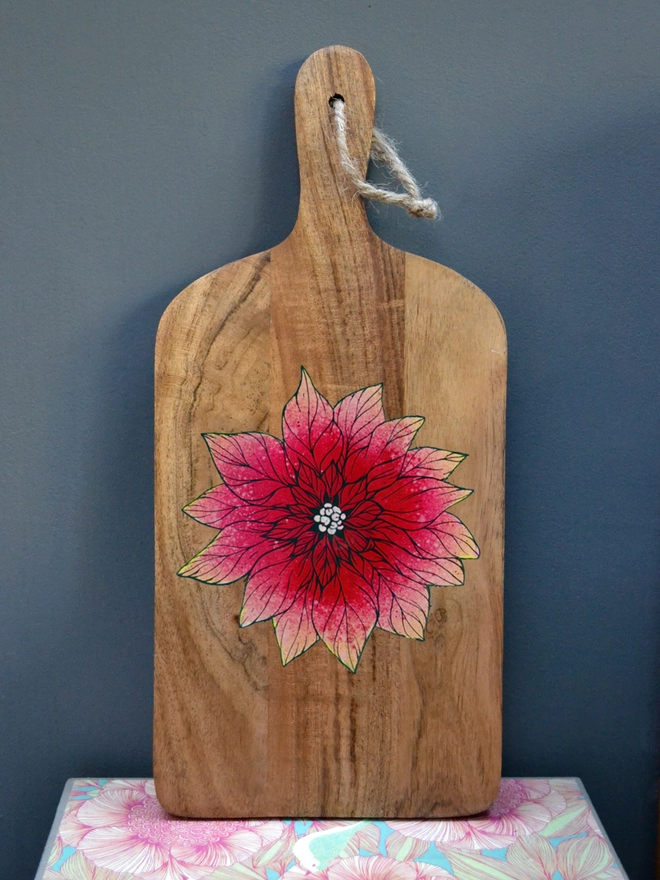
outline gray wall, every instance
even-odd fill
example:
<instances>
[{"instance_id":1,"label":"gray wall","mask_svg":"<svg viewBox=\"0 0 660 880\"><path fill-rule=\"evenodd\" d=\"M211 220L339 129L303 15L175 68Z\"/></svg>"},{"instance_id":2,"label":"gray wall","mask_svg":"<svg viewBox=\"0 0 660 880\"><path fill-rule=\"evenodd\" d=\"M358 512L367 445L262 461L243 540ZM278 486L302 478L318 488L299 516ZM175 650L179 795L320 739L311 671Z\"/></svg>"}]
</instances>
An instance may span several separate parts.
<instances>
[{"instance_id":1,"label":"gray wall","mask_svg":"<svg viewBox=\"0 0 660 880\"><path fill-rule=\"evenodd\" d=\"M372 225L387 242L449 265L486 290L503 313L510 339L504 769L508 775L581 775L633 880L649 877L653 858L658 742L658 584L660 569L659 245L660 7L657 2L541 2L537 0L337 0L159 0L4 0L1 6L4 177L0 315L2 374L2 626L0 857L3 878L31 878L64 782L71 775L150 775L152 618L152 351L156 321L169 300L194 278L224 263L278 243L290 230L296 213L297 183L291 100L296 69L312 50L340 41L364 52L377 76L379 120L444 210L443 223L415 222L395 207L371 210Z\"/></svg>"}]
</instances>

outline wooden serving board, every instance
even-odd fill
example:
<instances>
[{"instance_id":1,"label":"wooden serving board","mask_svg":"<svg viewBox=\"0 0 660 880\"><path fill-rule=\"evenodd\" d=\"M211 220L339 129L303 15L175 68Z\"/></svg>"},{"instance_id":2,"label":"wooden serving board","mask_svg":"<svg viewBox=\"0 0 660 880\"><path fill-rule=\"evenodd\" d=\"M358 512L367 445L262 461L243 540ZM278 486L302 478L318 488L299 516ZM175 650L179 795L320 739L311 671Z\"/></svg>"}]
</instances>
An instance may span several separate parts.
<instances>
[{"instance_id":1,"label":"wooden serving board","mask_svg":"<svg viewBox=\"0 0 660 880\"><path fill-rule=\"evenodd\" d=\"M333 47L316 52L303 64L296 83L295 108L301 183L300 214L291 236L274 249L238 261L200 278L174 299L161 320L156 347L156 610L154 771L158 797L168 812L185 817L444 817L473 814L487 808L496 797L500 780L504 443L506 336L498 310L480 290L450 269L389 246L375 236L339 162L329 98L340 93L347 107L349 149L366 173L375 102L374 79L364 57L349 48ZM357 661L328 638L328 623L318 622L332 586L320 586L308 609L325 638L284 666L271 619L239 627L246 579L224 586L200 581L187 563L219 534L181 510L222 480L209 452L235 442L225 435L260 432L282 438L282 410L298 389L303 365L327 408L361 388L383 384L386 419L423 415L426 419L413 445L468 454L448 482L474 491L450 512L467 526L481 549L479 559L466 559L463 585L429 587L430 605L424 640L395 634L381 602L378 620ZM352 546L351 571L366 564L353 544L358 514L349 510L344 533L322 534L312 504L305 541L336 548ZM387 503L378 495L378 528L389 518ZM231 492L235 489L229 468L223 475ZM339 494L330 502L350 509ZM362 606L372 615L371 592Z\"/></svg>"}]
</instances>

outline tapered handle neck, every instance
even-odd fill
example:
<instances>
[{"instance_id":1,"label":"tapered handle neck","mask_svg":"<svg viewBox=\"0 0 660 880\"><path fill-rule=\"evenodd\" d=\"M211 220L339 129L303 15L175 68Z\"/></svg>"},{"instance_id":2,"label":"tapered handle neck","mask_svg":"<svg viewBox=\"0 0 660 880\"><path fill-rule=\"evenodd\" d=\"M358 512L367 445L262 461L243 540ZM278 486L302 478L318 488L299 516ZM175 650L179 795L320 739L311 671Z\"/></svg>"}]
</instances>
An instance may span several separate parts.
<instances>
[{"instance_id":1,"label":"tapered handle neck","mask_svg":"<svg viewBox=\"0 0 660 880\"><path fill-rule=\"evenodd\" d=\"M368 234L373 234L367 220L363 202L340 163L332 100L336 96L341 96L345 104L348 150L357 168L366 176L372 134L375 104L375 86L372 71L364 58L358 51L342 46L334 46L317 51L306 60L298 74L295 90L295 117L301 188L299 212L296 230L303 226L308 230L316 226L338 229L338 220L343 219L348 235L351 230L362 229Z\"/></svg>"}]
</instances>

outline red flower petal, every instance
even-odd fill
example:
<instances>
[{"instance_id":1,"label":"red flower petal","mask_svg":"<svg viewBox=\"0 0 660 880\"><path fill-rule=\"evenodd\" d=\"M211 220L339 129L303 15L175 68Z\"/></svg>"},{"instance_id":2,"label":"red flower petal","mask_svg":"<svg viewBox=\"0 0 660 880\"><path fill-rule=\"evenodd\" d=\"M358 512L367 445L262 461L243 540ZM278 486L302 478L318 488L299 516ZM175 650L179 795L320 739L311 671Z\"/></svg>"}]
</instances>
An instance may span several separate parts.
<instances>
[{"instance_id":1,"label":"red flower petal","mask_svg":"<svg viewBox=\"0 0 660 880\"><path fill-rule=\"evenodd\" d=\"M411 450L406 454L402 474L416 476L426 476L444 480L467 457L463 454L429 447L419 447Z\"/></svg>"},{"instance_id":2,"label":"red flower petal","mask_svg":"<svg viewBox=\"0 0 660 880\"><path fill-rule=\"evenodd\" d=\"M301 463L297 470L297 485L295 493L295 497L305 504L305 501L315 507L321 506L325 501L328 494L328 490L326 482L319 474L316 468L311 467L304 463ZM305 493L304 501L300 494L301 491Z\"/></svg>"},{"instance_id":3,"label":"red flower petal","mask_svg":"<svg viewBox=\"0 0 660 880\"><path fill-rule=\"evenodd\" d=\"M351 528L344 532L344 538L351 551L355 554L362 554L367 550L371 543L371 539L366 537L359 529Z\"/></svg>"},{"instance_id":4,"label":"red flower petal","mask_svg":"<svg viewBox=\"0 0 660 880\"><path fill-rule=\"evenodd\" d=\"M307 511L304 516L299 515L294 507L290 510L281 511L279 518L274 524L266 527L264 533L267 537L275 542L286 542L292 545L301 540L305 540L306 547L308 537L313 540L314 534L311 527L310 517Z\"/></svg>"},{"instance_id":5,"label":"red flower petal","mask_svg":"<svg viewBox=\"0 0 660 880\"><path fill-rule=\"evenodd\" d=\"M444 558L455 557L461 559L479 558L479 550L469 530L458 518L447 512L442 514L427 527L404 529L379 519L372 528L372 540L377 543L402 547L413 555L430 559L437 557Z\"/></svg>"},{"instance_id":6,"label":"red flower petal","mask_svg":"<svg viewBox=\"0 0 660 880\"><path fill-rule=\"evenodd\" d=\"M380 628L408 638L423 640L429 611L429 588L418 581L407 578L394 572L390 572L387 577L381 575L379 579L378 600L379 607L378 624Z\"/></svg>"},{"instance_id":7,"label":"red flower petal","mask_svg":"<svg viewBox=\"0 0 660 880\"><path fill-rule=\"evenodd\" d=\"M347 512L356 508L362 502L368 499L366 480L360 480L356 482L343 485L338 493L338 503L342 510Z\"/></svg>"},{"instance_id":8,"label":"red flower petal","mask_svg":"<svg viewBox=\"0 0 660 880\"><path fill-rule=\"evenodd\" d=\"M237 526L229 526L205 548L179 570L178 575L194 578L209 584L225 585L234 582L245 576L255 564L259 558L272 549L272 542L264 538L258 527L250 528L248 524L242 523Z\"/></svg>"},{"instance_id":9,"label":"red flower petal","mask_svg":"<svg viewBox=\"0 0 660 880\"><path fill-rule=\"evenodd\" d=\"M426 529L414 534L414 540L419 542L420 547L429 555L452 556L463 559L475 559L479 557L479 549L469 529L455 516L448 512L444 512Z\"/></svg>"},{"instance_id":10,"label":"red flower petal","mask_svg":"<svg viewBox=\"0 0 660 880\"><path fill-rule=\"evenodd\" d=\"M203 524L219 530L241 521L267 523L277 517L277 512L268 507L258 507L245 502L224 484L214 487L184 507L184 511L194 519Z\"/></svg>"},{"instance_id":11,"label":"red flower petal","mask_svg":"<svg viewBox=\"0 0 660 880\"><path fill-rule=\"evenodd\" d=\"M339 539L331 544L327 538L316 539L311 554L312 565L318 583L322 590L332 580L337 576L337 574L343 542Z\"/></svg>"},{"instance_id":12,"label":"red flower petal","mask_svg":"<svg viewBox=\"0 0 660 880\"><path fill-rule=\"evenodd\" d=\"M342 444L341 434L333 419L333 410L327 400L317 392L306 371L302 369L300 385L296 393L287 404L283 413L283 436L287 453L295 469L300 463L305 462L315 468L324 469L341 454Z\"/></svg>"},{"instance_id":13,"label":"red flower petal","mask_svg":"<svg viewBox=\"0 0 660 880\"><path fill-rule=\"evenodd\" d=\"M453 557L428 557L411 553L402 547L388 542L376 542L374 550L369 554L369 558L382 574L388 577L388 570L394 569L405 578L423 583L430 586L457 586L464 583L464 570L461 561ZM383 560L383 565L379 565L376 560L377 555Z\"/></svg>"},{"instance_id":14,"label":"red flower petal","mask_svg":"<svg viewBox=\"0 0 660 880\"><path fill-rule=\"evenodd\" d=\"M343 435L353 448L368 444L371 434L376 427L384 422L385 418L382 401L383 388L381 384L367 387L346 396L334 407L334 419Z\"/></svg>"},{"instance_id":15,"label":"red flower petal","mask_svg":"<svg viewBox=\"0 0 660 880\"><path fill-rule=\"evenodd\" d=\"M285 612L290 608L300 590L307 592L315 582L309 556L292 557L290 547L279 547L260 558L250 573L245 589L243 604L240 617L240 625L244 627Z\"/></svg>"},{"instance_id":16,"label":"red flower petal","mask_svg":"<svg viewBox=\"0 0 660 880\"><path fill-rule=\"evenodd\" d=\"M366 499L356 505L354 509L350 511L350 520L349 524L351 533L355 530L361 532L370 531L373 527L377 525L379 517L382 511L381 507L374 501L370 499Z\"/></svg>"},{"instance_id":17,"label":"red flower petal","mask_svg":"<svg viewBox=\"0 0 660 880\"><path fill-rule=\"evenodd\" d=\"M424 423L424 419L419 417L407 417L384 422L376 427L370 437L368 444L355 450L351 449L347 457L344 473L344 477L347 482L353 482L368 476L369 488L376 488L382 484L390 485L399 473L399 468L393 468L392 463L403 458L418 431Z\"/></svg>"},{"instance_id":18,"label":"red flower petal","mask_svg":"<svg viewBox=\"0 0 660 880\"><path fill-rule=\"evenodd\" d=\"M329 649L348 668L355 673L364 646L376 622L377 616L377 599L374 585L349 565L342 565L337 573L323 589L317 591L314 600L312 617L316 631Z\"/></svg>"},{"instance_id":19,"label":"red flower petal","mask_svg":"<svg viewBox=\"0 0 660 880\"><path fill-rule=\"evenodd\" d=\"M374 499L383 509L382 517L385 521L404 528L427 525L437 519L447 508L470 495L472 490L463 489L448 483L430 478L419 478L401 477L389 487L374 493Z\"/></svg>"},{"instance_id":20,"label":"red flower petal","mask_svg":"<svg viewBox=\"0 0 660 880\"><path fill-rule=\"evenodd\" d=\"M284 613L273 618L275 633L280 650L282 663L285 666L316 643L319 637L313 624L311 611L313 599L313 592L303 588L299 592L290 608Z\"/></svg>"},{"instance_id":21,"label":"red flower petal","mask_svg":"<svg viewBox=\"0 0 660 880\"><path fill-rule=\"evenodd\" d=\"M267 434L251 433L239 434L205 434L204 436L218 471L229 488L244 501L266 503L270 505L287 504L291 501L290 481L285 462L284 450L281 441Z\"/></svg>"}]
</instances>

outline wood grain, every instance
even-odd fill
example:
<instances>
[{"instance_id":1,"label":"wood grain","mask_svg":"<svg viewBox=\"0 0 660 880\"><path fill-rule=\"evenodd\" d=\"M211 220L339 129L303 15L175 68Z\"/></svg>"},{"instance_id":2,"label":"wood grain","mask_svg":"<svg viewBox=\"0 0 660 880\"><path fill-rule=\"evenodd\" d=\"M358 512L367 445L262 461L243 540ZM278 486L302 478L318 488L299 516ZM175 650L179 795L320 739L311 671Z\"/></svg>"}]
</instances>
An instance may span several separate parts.
<instances>
[{"instance_id":1,"label":"wood grain","mask_svg":"<svg viewBox=\"0 0 660 880\"><path fill-rule=\"evenodd\" d=\"M349 123L349 148L366 169L375 98L373 77L362 55L344 47L332 47L311 55L299 73L294 96L302 191L298 221L289 239L270 251L236 262L196 281L173 301L160 322L156 355L156 623L154 772L159 799L170 812L189 817L411 817L467 815L485 809L495 797L500 777L504 424L506 337L498 312L486 295L451 270L388 246L376 237L339 164L328 100L337 92L345 98ZM180 511L183 506L219 480L201 436L202 432L264 430L279 435L282 409L297 387L302 364L331 402L367 384L384 382L387 417L419 413L427 417L418 442L470 454L453 476L475 493L460 504L460 515L479 541L482 558L466 563L466 581L462 587L434 588L426 641L419 643L375 629L354 675L320 644L283 669L270 622L238 628L242 586L216 587L177 577L177 570L214 536Z\"/></svg>"}]
</instances>

